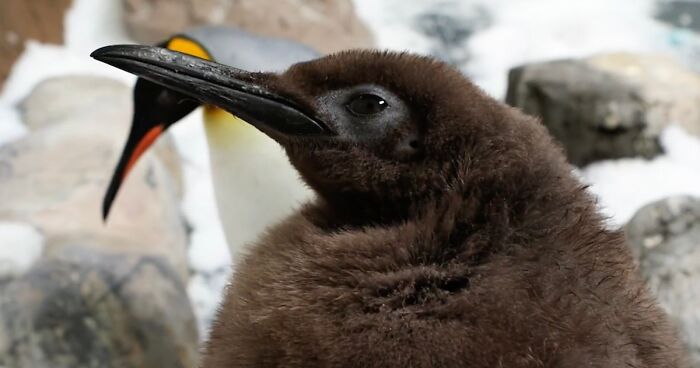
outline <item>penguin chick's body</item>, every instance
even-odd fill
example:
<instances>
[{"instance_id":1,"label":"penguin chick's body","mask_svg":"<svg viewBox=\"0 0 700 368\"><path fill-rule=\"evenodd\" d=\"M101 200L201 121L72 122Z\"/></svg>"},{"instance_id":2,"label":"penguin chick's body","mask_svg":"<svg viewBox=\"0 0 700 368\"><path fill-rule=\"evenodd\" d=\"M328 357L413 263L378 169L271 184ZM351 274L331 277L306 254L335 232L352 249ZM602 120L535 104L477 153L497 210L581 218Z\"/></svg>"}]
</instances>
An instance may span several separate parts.
<instances>
[{"instance_id":1,"label":"penguin chick's body","mask_svg":"<svg viewBox=\"0 0 700 368\"><path fill-rule=\"evenodd\" d=\"M342 153L328 157L328 183L313 185L317 175L303 172L319 168L302 168L302 173L313 186L332 186L357 176L370 183L378 170L391 177L385 187L364 187L356 200L346 200L343 193L330 193L281 224L254 246L252 255L239 263L209 341L204 367L621 367L683 367L675 334L640 280L622 235L606 228L592 198L573 175L561 152L540 123L488 98L451 69L429 60L388 54L346 54L293 68L287 75L305 80L311 76L344 74L375 75L350 85L402 77L395 93L415 94L428 99L417 110L432 115L427 124L442 122L446 129L436 134L432 148L441 156L398 165L360 156L342 160ZM428 177L445 183L421 183L422 170L435 170L449 165L444 177ZM433 192L428 198L403 197L402 191ZM291 160L299 167L319 157L298 157L294 151ZM415 81L411 72L431 75L436 79ZM445 190L432 191L429 184Z\"/></svg>"},{"instance_id":2,"label":"penguin chick's body","mask_svg":"<svg viewBox=\"0 0 700 368\"><path fill-rule=\"evenodd\" d=\"M167 59L177 72L113 64L184 90L193 83L217 79L210 73L226 76L225 88L191 94L211 103L219 103L281 143L296 168L319 198L268 232L238 264L207 343L203 368L265 367L688 367L672 327L642 283L621 233L607 229L593 199L573 175L560 150L539 122L490 98L452 68L431 59L404 54L352 51L293 66L284 74L248 74L157 52L145 59L150 66ZM118 55L144 55L143 50L104 49L94 56L109 63ZM230 103L228 96L243 94L245 99ZM254 107L275 106L274 113Z\"/></svg>"}]
</instances>

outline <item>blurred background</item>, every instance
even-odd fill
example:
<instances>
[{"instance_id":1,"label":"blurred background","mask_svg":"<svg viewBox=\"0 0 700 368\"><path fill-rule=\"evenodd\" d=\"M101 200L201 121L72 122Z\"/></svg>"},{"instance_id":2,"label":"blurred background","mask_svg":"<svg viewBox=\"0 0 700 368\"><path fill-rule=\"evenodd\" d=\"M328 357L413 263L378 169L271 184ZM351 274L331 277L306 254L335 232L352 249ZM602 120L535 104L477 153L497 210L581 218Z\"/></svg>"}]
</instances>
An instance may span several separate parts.
<instances>
[{"instance_id":1,"label":"blurred background","mask_svg":"<svg viewBox=\"0 0 700 368\"><path fill-rule=\"evenodd\" d=\"M231 44L232 52L251 56L265 69L264 51L277 39L287 40L290 48L305 45L322 55L354 47L402 50L431 55L454 65L489 94L538 117L563 146L577 173L597 197L611 227L624 229L647 282L676 323L700 368L700 47L700 1L686 0L53 0L0 0L0 367L195 367L200 344L204 340L236 257L228 245L253 240L263 228L250 228L246 221L271 224L310 195L303 192L288 209L256 210L255 200L276 195L265 192L267 170L241 159L240 187L229 188L249 200L232 209L226 237L218 216L211 177L210 156L200 110L173 127L144 157L124 185L106 226L100 216L101 200L131 123L133 77L88 58L91 50L114 43L155 44L194 27L209 25L236 27L229 32L260 37L244 45Z\"/></svg>"}]
</instances>

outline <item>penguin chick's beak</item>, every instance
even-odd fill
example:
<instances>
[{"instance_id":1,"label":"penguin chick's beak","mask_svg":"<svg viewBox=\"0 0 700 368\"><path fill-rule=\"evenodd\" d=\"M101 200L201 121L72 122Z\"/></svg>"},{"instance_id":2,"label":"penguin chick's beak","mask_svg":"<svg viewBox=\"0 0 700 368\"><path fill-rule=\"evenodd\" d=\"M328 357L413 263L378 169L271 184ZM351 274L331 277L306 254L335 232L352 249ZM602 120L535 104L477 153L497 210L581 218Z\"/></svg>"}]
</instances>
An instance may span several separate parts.
<instances>
[{"instance_id":1,"label":"penguin chick's beak","mask_svg":"<svg viewBox=\"0 0 700 368\"><path fill-rule=\"evenodd\" d=\"M330 136L334 134L326 125L303 112L299 104L263 85L263 80L259 80L261 74L252 73L163 48L150 46L128 45L117 45L100 48L91 54L93 58L183 94L201 102L217 106L241 118L267 134L287 136ZM103 219L107 217L111 205L124 178L140 156L167 127L166 124L133 126L130 135L103 202ZM269 78L271 74L264 74Z\"/></svg>"},{"instance_id":2,"label":"penguin chick's beak","mask_svg":"<svg viewBox=\"0 0 700 368\"><path fill-rule=\"evenodd\" d=\"M303 111L301 105L290 99L267 87L262 75L269 79L271 74L254 73L158 47L133 45L116 45L101 48L92 53L93 58L183 94L199 101L220 107L250 123L266 133L276 132L288 136L327 136L333 134L327 126Z\"/></svg>"}]
</instances>

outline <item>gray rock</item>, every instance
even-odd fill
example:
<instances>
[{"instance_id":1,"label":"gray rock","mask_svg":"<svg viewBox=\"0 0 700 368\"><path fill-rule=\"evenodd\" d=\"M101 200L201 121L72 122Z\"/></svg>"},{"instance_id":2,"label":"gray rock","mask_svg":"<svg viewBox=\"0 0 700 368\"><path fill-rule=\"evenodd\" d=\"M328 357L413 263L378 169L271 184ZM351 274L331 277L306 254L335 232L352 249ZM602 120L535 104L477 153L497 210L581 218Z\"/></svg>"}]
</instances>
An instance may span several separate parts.
<instances>
[{"instance_id":1,"label":"gray rock","mask_svg":"<svg viewBox=\"0 0 700 368\"><path fill-rule=\"evenodd\" d=\"M656 18L673 26L689 29L696 32L700 32L700 3L696 0L664 0L662 1L658 1L656 12Z\"/></svg>"},{"instance_id":2,"label":"gray rock","mask_svg":"<svg viewBox=\"0 0 700 368\"><path fill-rule=\"evenodd\" d=\"M188 274L186 251L187 237L179 209L178 192L175 177L155 152L147 152L125 182L106 225L101 219L100 210L102 198L125 139L131 117L130 98L131 90L123 85L115 85L111 98L103 100L104 109L95 108L88 97L86 111L78 112L66 120L56 117L53 124L46 124L22 139L0 147L0 220L26 222L36 227L45 236L46 252L51 253L68 240L102 239L94 244L122 252L148 253L168 258L185 280ZM78 97L92 94L89 84L84 84ZM69 78L58 81L67 85L76 85ZM53 82L46 82L36 88L40 90ZM103 88L105 83L96 83L97 88ZM50 94L43 95L50 101ZM41 94L35 90L32 95Z\"/></svg>"},{"instance_id":3,"label":"gray rock","mask_svg":"<svg viewBox=\"0 0 700 368\"><path fill-rule=\"evenodd\" d=\"M657 296L662 306L673 318L681 331L682 336L691 353L695 367L700 367L700 199L691 197L672 197L646 206L639 211L628 224L625 230L629 243L639 260L640 269L650 288Z\"/></svg>"},{"instance_id":4,"label":"gray rock","mask_svg":"<svg viewBox=\"0 0 700 368\"><path fill-rule=\"evenodd\" d=\"M188 237L179 206L177 170L171 170L162 158L171 158L171 164L179 163L174 147L166 139L160 142L160 152L147 152L125 182L106 224L102 222L100 209L102 198L129 128L131 116L131 89L122 84L99 78L69 77L46 81L39 85L24 103L24 118L30 128L30 135L0 147L0 223L19 223L34 229L41 235L39 261L30 258L23 263L31 267L23 273L14 272L11 277L0 280L0 346L0 367L132 367L155 366L194 367L197 348L197 332L193 315L185 290L189 274L186 250Z\"/></svg>"},{"instance_id":5,"label":"gray rock","mask_svg":"<svg viewBox=\"0 0 700 368\"><path fill-rule=\"evenodd\" d=\"M371 47L373 43L372 35L355 13L352 0L317 0L313 1L281 0L274 1L246 0L229 1L221 0L122 0L124 5L124 15L126 28L132 38L142 43L156 43L184 30L201 25L226 25L235 26L256 34L293 40L310 46L324 53L328 53L351 48Z\"/></svg>"},{"instance_id":6,"label":"gray rock","mask_svg":"<svg viewBox=\"0 0 700 368\"><path fill-rule=\"evenodd\" d=\"M164 259L157 257L112 254L100 251L92 244L68 247L59 255L43 259L22 277L4 286L0 299L0 366L45 368L120 367L195 367L197 358L197 333L195 319L189 306L185 288L177 271Z\"/></svg>"},{"instance_id":7,"label":"gray rock","mask_svg":"<svg viewBox=\"0 0 700 368\"><path fill-rule=\"evenodd\" d=\"M468 43L470 37L475 33L487 27L491 22L490 15L482 5L476 3L472 4L466 4L462 2L451 1L434 3L416 16L413 22L416 29L430 39L432 44L430 52L435 57L465 70L470 57Z\"/></svg>"},{"instance_id":8,"label":"gray rock","mask_svg":"<svg viewBox=\"0 0 700 368\"><path fill-rule=\"evenodd\" d=\"M506 102L540 118L555 138L562 143L571 162L577 165L584 165L597 160L639 156L650 158L662 152L658 137L662 130L670 124L677 124L693 134L700 135L700 76L670 59L658 56L623 54L608 54L581 60L564 60L526 65L510 70Z\"/></svg>"},{"instance_id":9,"label":"gray rock","mask_svg":"<svg viewBox=\"0 0 700 368\"><path fill-rule=\"evenodd\" d=\"M76 75L51 78L40 82L22 102L20 107L24 124L31 130L35 130L72 121L81 116L102 116L107 122L129 115L122 110L129 109L131 97L128 86L116 80L102 77ZM92 124L100 124L103 120L98 120ZM128 121L117 125L126 125Z\"/></svg>"},{"instance_id":10,"label":"gray rock","mask_svg":"<svg viewBox=\"0 0 700 368\"><path fill-rule=\"evenodd\" d=\"M64 123L85 124L85 129L106 129L106 133L113 135L117 143L122 144L126 139L126 133L130 124L132 111L132 89L117 80L101 77L76 75L70 76L50 78L39 83L21 104L22 118L26 126L33 131L60 125ZM181 196L183 188L180 159L170 136L166 133L155 143L153 151L173 175L178 192ZM114 163L105 163L113 169Z\"/></svg>"}]
</instances>

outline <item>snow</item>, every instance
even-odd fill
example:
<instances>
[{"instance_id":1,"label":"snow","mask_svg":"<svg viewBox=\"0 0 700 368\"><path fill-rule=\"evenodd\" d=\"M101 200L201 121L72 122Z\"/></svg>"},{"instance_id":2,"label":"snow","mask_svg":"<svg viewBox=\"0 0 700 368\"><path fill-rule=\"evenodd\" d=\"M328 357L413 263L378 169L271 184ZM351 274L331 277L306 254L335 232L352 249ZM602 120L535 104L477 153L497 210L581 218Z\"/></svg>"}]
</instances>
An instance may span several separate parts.
<instances>
[{"instance_id":1,"label":"snow","mask_svg":"<svg viewBox=\"0 0 700 368\"><path fill-rule=\"evenodd\" d=\"M22 222L0 221L0 239L2 239L2 246L0 246L0 280L17 275L22 274L32 266L42 253L44 246L44 239L34 226L27 223Z\"/></svg>"},{"instance_id":2,"label":"snow","mask_svg":"<svg viewBox=\"0 0 700 368\"><path fill-rule=\"evenodd\" d=\"M8 143L21 138L27 133L26 127L22 124L19 112L5 103L1 98L0 101L0 146L6 143Z\"/></svg>"},{"instance_id":3,"label":"snow","mask_svg":"<svg viewBox=\"0 0 700 368\"><path fill-rule=\"evenodd\" d=\"M64 45L50 45L31 40L27 42L25 50L15 63L0 95L0 145L21 138L26 132L16 106L40 82L51 77L74 74L90 74L104 76L132 83L135 78L108 66L94 61L89 56L90 52L101 45L127 42L123 30L117 30L113 27L103 28L103 25L116 25L121 17L119 9L114 9L117 2L109 0L76 0L67 13L64 38L68 42Z\"/></svg>"},{"instance_id":4,"label":"snow","mask_svg":"<svg viewBox=\"0 0 700 368\"><path fill-rule=\"evenodd\" d=\"M462 68L491 95L501 97L505 94L507 70L523 63L554 58L577 57L608 51L672 52L680 57L692 56L700 44L694 34L666 27L651 19L653 0L466 0L462 1L406 0L354 0L358 13L374 32L380 48L431 53L433 40L415 29L415 17L437 6L448 6L450 12L473 15L475 8L485 9L490 16L489 23L467 41L471 58ZM66 45L60 46L29 42L25 51L15 65L0 96L0 145L18 139L26 133L16 106L36 84L48 77L70 74L89 74L105 76L132 83L134 77L90 59L89 53L100 46L117 43L131 43L122 27L121 0L75 0L66 17L65 37ZM208 153L200 113L196 112L171 130L183 159L186 191L181 205L187 220L192 227L191 240L188 256L192 273L188 289L204 338L231 272L230 258L216 210L210 174ZM602 209L611 216L616 225L624 224L638 208L651 201L675 194L700 194L700 141L677 128L669 128L662 134L662 144L666 153L652 160L630 159L598 162L579 170L583 180L591 183L591 191L599 196ZM0 223L0 263L9 260L20 267L28 267L41 251L42 238L29 225Z\"/></svg>"},{"instance_id":5,"label":"snow","mask_svg":"<svg viewBox=\"0 0 700 368\"><path fill-rule=\"evenodd\" d=\"M123 16L123 5L121 1L107 0L74 0L70 9L65 16L64 40L67 48L84 56L88 55L97 48L111 44L135 43L127 35L122 22ZM99 66L102 63L91 63ZM127 73L119 72L125 75Z\"/></svg>"},{"instance_id":6,"label":"snow","mask_svg":"<svg viewBox=\"0 0 700 368\"><path fill-rule=\"evenodd\" d=\"M198 320L201 338L205 338L217 308L221 300L221 292L226 284L231 273L230 266L231 257L217 212L207 146L201 112L196 111L170 129L184 163L185 193L182 206L185 217L192 227L188 256L190 267L193 272L188 285L188 293Z\"/></svg>"},{"instance_id":7,"label":"snow","mask_svg":"<svg viewBox=\"0 0 700 368\"><path fill-rule=\"evenodd\" d=\"M666 153L651 160L639 159L635 158L603 161L592 164L580 171L584 182L591 184L590 191L598 196L602 211L611 218L613 225L624 225L635 213L641 207L651 202L675 195L692 195L700 197L700 139L685 132L680 128L672 126L666 129L661 135L661 143Z\"/></svg>"},{"instance_id":8,"label":"snow","mask_svg":"<svg viewBox=\"0 0 700 368\"><path fill-rule=\"evenodd\" d=\"M203 340L207 338L209 334L209 329L214 319L217 310L222 301L224 288L228 283L231 274L230 267L223 267L213 272L201 273L196 273L191 276L187 289L194 311L198 321L199 337Z\"/></svg>"}]
</instances>

